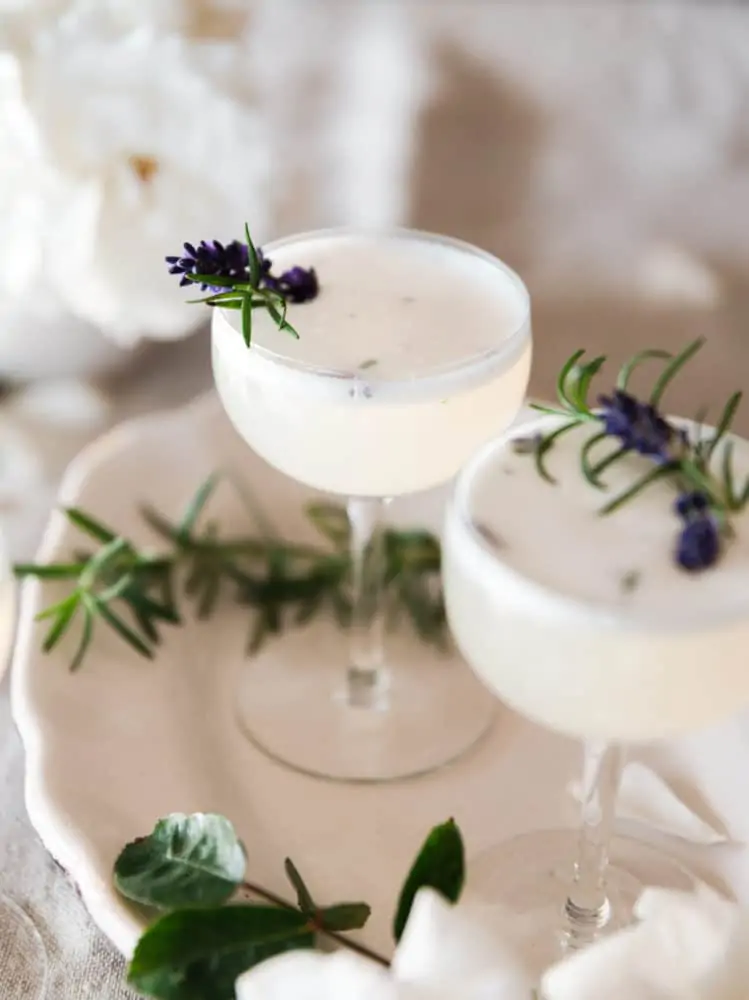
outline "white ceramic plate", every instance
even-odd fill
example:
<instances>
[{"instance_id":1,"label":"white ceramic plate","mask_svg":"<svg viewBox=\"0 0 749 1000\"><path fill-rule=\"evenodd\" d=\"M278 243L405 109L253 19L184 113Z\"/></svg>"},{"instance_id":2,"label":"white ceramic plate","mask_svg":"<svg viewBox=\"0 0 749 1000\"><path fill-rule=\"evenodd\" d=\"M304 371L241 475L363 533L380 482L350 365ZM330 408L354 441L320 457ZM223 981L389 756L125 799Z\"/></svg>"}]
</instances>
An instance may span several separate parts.
<instances>
[{"instance_id":1,"label":"white ceramic plate","mask_svg":"<svg viewBox=\"0 0 749 1000\"><path fill-rule=\"evenodd\" d=\"M361 898L373 905L373 917L362 938L382 952L390 948L389 927L397 892L410 862L429 828L451 816L458 818L471 855L521 830L575 823L575 806L564 789L577 768L578 752L572 743L540 731L504 711L489 738L455 765L421 779L374 787L340 785L308 778L273 763L246 741L235 724L234 700L247 617L227 607L207 623L191 623L170 631L156 661L144 661L107 631L98 631L85 664L76 675L67 670L75 635L48 656L39 651L43 627L33 622L35 612L56 597L55 587L32 580L24 584L13 678L13 712L27 752L26 800L30 817L48 849L77 883L93 919L121 951L129 954L142 928L142 918L118 897L111 884L111 864L125 842L149 831L158 817L172 811L219 811L231 818L248 847L250 878L290 897L281 866L285 855L293 857L322 903ZM240 474L284 533L308 531L300 511L309 493L270 469L237 438L212 395L180 411L150 416L119 427L85 450L72 464L61 487L60 506L77 504L141 543L153 540L138 513L138 503L147 501L174 517L211 470L228 467ZM38 558L45 562L66 557L81 540L58 511L51 518ZM392 505L396 520L439 527L443 495L428 494ZM227 528L246 526L247 515L228 486L216 496L216 512Z\"/></svg>"},{"instance_id":2,"label":"white ceramic plate","mask_svg":"<svg viewBox=\"0 0 749 1000\"><path fill-rule=\"evenodd\" d=\"M26 804L32 821L50 852L75 880L95 921L122 952L130 952L142 928L141 918L113 892L110 875L113 860L125 842L150 830L156 818L171 811L218 811L230 816L248 846L250 873L255 880L287 895L282 860L292 855L322 899L365 898L376 912L363 938L381 949L389 948L389 923L397 891L413 854L430 826L455 814L475 849L542 819L558 819L567 773L551 737L539 737L548 745L548 780L555 794L506 794L513 782L516 758L504 752L511 741L529 736L530 729L508 715L481 747L453 767L423 779L373 788L336 785L298 775L266 759L244 739L234 721L233 698L248 621L228 607L208 623L191 623L170 631L156 661L145 662L106 630L98 630L84 667L74 675L67 670L75 635L47 656L39 651L44 623L34 624L33 615L56 596L55 586L31 580L24 584L13 680L13 712L27 752ZM154 541L138 514L138 503L148 501L169 515L175 516L206 475L218 468L231 468L248 483L283 533L307 531L301 511L308 492L268 468L237 438L212 395L180 411L146 417L119 427L88 447L72 464L61 487L60 506L80 505L139 542ZM45 562L66 557L81 540L60 512L53 513L37 559ZM434 493L393 505L396 520L439 527L443 497ZM246 522L246 514L228 486L216 496L216 511L227 528Z\"/></svg>"}]
</instances>

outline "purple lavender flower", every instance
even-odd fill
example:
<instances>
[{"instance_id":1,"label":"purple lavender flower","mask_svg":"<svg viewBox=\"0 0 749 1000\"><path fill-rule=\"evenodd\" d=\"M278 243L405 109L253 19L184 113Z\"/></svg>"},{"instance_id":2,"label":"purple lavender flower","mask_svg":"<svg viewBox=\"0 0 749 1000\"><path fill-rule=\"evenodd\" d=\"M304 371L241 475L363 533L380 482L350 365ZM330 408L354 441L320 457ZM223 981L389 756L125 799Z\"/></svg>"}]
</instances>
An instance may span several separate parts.
<instances>
[{"instance_id":1,"label":"purple lavender flower","mask_svg":"<svg viewBox=\"0 0 749 1000\"><path fill-rule=\"evenodd\" d=\"M696 572L711 566L719 559L721 545L719 527L711 512L709 498L700 491L690 491L680 495L674 505L676 513L684 523L677 542L676 557L678 564L687 571Z\"/></svg>"},{"instance_id":2,"label":"purple lavender flower","mask_svg":"<svg viewBox=\"0 0 749 1000\"><path fill-rule=\"evenodd\" d=\"M318 279L314 268L306 269L298 265L282 273L278 281L278 289L289 301L299 304L314 299L319 291Z\"/></svg>"},{"instance_id":3,"label":"purple lavender flower","mask_svg":"<svg viewBox=\"0 0 749 1000\"><path fill-rule=\"evenodd\" d=\"M652 404L642 402L623 390L615 390L611 396L601 396L599 400L602 408L602 417L606 434L619 438L623 446L660 461L668 461L671 457L669 451L676 432Z\"/></svg>"},{"instance_id":4,"label":"purple lavender flower","mask_svg":"<svg viewBox=\"0 0 749 1000\"><path fill-rule=\"evenodd\" d=\"M247 277L248 249L245 244L235 240L225 246L216 240L210 242L201 241L197 248L189 243L184 243L184 253L181 257L169 256L165 258L171 274L183 274L179 286L185 286L194 283L186 276L190 274L211 275L239 280ZM201 284L201 290L224 291L224 286L219 285Z\"/></svg>"},{"instance_id":5,"label":"purple lavender flower","mask_svg":"<svg viewBox=\"0 0 749 1000\"><path fill-rule=\"evenodd\" d=\"M675 502L674 507L675 511L680 518L686 522L693 520L697 516L701 516L707 513L709 509L709 499L705 494L699 491L692 491L680 495Z\"/></svg>"},{"instance_id":6,"label":"purple lavender flower","mask_svg":"<svg viewBox=\"0 0 749 1000\"><path fill-rule=\"evenodd\" d=\"M721 548L719 529L715 520L712 516L703 514L694 517L686 523L678 538L676 549L676 560L681 567L690 572L698 572L715 564L719 557Z\"/></svg>"},{"instance_id":7,"label":"purple lavender flower","mask_svg":"<svg viewBox=\"0 0 749 1000\"><path fill-rule=\"evenodd\" d=\"M188 242L184 244L183 256L169 256L165 258L171 274L182 274L180 286L193 284L188 275L214 275L219 278L233 279L239 282L248 280L249 252L246 244L235 240L225 246L216 240L202 242L196 247ZM291 302L299 304L314 299L320 290L315 269L295 266L276 277L271 273L272 261L264 255L261 248L256 249L260 267L260 285L282 295ZM225 286L206 283L200 285L202 291L208 290L216 292L227 291Z\"/></svg>"},{"instance_id":8,"label":"purple lavender flower","mask_svg":"<svg viewBox=\"0 0 749 1000\"><path fill-rule=\"evenodd\" d=\"M292 303L299 304L310 301L316 297L319 291L319 284L315 270L296 266L284 272L278 277L271 274L272 262L266 258L261 257L262 281L263 286L282 295Z\"/></svg>"}]
</instances>

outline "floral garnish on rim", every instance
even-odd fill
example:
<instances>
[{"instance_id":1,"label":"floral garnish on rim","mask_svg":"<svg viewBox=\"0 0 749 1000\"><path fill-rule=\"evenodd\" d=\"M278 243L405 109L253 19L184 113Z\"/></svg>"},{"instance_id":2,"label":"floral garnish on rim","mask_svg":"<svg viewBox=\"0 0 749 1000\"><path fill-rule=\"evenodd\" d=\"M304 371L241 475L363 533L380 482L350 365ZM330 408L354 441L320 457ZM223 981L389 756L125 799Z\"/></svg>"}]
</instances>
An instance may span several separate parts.
<instances>
[{"instance_id":1,"label":"floral garnish on rim","mask_svg":"<svg viewBox=\"0 0 749 1000\"><path fill-rule=\"evenodd\" d=\"M560 407L531 404L535 410L562 418L562 422L548 433L518 440L515 452L534 456L538 473L550 483L556 482L546 467L546 455L561 436L588 422L601 428L587 439L581 450L580 465L584 477L595 489L607 489L601 474L627 455L640 455L647 463L640 478L600 509L601 516L611 514L653 483L664 478L673 484L676 495L673 511L681 523L674 550L674 560L684 571L697 572L715 565L733 537L732 517L749 505L749 478L739 488L733 466L733 442L727 438L743 396L738 390L727 400L715 429L703 434L703 418L696 419L697 433L691 435L660 412L660 403L666 388L703 345L703 339L692 341L677 356L662 350L642 350L621 367L615 387L608 395L600 395L594 408L587 402L591 384L607 360L603 355L583 363L584 350L576 351L562 367L556 384ZM665 363L646 401L638 398L627 389L632 375L641 364L656 359ZM595 462L592 454L600 444L615 441L617 446Z\"/></svg>"},{"instance_id":2,"label":"floral garnish on rim","mask_svg":"<svg viewBox=\"0 0 749 1000\"><path fill-rule=\"evenodd\" d=\"M253 310L264 309L280 329L298 339L298 332L286 319L288 302L299 304L313 300L320 290L315 269L295 266L277 276L272 274L272 261L264 255L262 249L254 245L245 223L245 243L235 240L225 245L216 240L199 242L198 246L185 242L182 255L165 257L170 273L181 275L180 285L199 284L202 291L211 291L210 295L200 299L189 300L191 304L198 303L241 311L242 333L247 346L251 346Z\"/></svg>"}]
</instances>

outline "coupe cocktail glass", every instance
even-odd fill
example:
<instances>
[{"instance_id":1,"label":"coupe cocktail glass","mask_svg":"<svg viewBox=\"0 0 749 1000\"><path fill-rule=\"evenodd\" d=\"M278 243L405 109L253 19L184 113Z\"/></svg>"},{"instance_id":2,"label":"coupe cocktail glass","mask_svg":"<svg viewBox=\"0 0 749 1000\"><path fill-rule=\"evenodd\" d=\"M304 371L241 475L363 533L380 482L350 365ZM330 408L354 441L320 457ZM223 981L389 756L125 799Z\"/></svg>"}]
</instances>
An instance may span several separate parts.
<instances>
[{"instance_id":1,"label":"coupe cocktail glass","mask_svg":"<svg viewBox=\"0 0 749 1000\"><path fill-rule=\"evenodd\" d=\"M407 230L380 232L330 230L294 237L262 248L278 273L293 266L315 267L321 291L313 301L289 306L289 319L301 336L297 341L280 332L265 313L256 313L250 350L241 337L236 312L213 312L213 366L216 385L226 412L244 440L271 465L301 483L346 498L351 528L353 610L348 653L334 628L314 627L279 639L242 668L238 714L245 733L269 755L301 771L343 780L380 781L426 772L461 755L486 731L494 714L484 689L458 659L444 660L424 646L399 640L384 653L382 604L382 518L387 500L446 483L479 446L508 426L522 405L529 375L531 343L528 294L520 279L493 256L459 241Z\"/></svg>"},{"instance_id":2,"label":"coupe cocktail glass","mask_svg":"<svg viewBox=\"0 0 749 1000\"><path fill-rule=\"evenodd\" d=\"M688 574L674 562L673 543L676 527L673 484L659 479L608 517L599 514L602 503L630 487L648 465L634 453L606 470L606 495L589 484L580 471L581 447L599 428L586 423L558 439L546 462L556 484L545 482L527 452L539 435L554 429L559 418L545 417L514 429L482 449L463 470L448 508L443 547L443 572L449 625L459 648L485 685L510 707L540 725L584 741L581 831L542 831L516 837L480 856L470 868L477 889L530 918L529 953L540 969L556 957L559 947L582 947L604 930L628 923L642 882L689 888L687 873L666 857L632 841L620 846L624 865L609 865L616 800L626 743L670 737L708 726L749 703L746 650L749 645L749 517L742 511L733 522L737 535L718 564L701 574ZM749 469L749 443L734 439L734 456L743 476ZM689 421L680 422L688 433L696 430Z\"/></svg>"}]
</instances>

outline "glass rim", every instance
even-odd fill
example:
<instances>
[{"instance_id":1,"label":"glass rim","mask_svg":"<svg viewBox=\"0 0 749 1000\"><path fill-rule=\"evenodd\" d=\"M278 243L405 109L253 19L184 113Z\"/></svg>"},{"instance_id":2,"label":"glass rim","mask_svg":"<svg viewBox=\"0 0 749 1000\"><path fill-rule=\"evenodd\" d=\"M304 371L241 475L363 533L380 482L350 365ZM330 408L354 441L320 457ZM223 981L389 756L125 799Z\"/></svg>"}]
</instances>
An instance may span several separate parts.
<instances>
[{"instance_id":1,"label":"glass rim","mask_svg":"<svg viewBox=\"0 0 749 1000\"><path fill-rule=\"evenodd\" d=\"M518 345L529 331L531 306L530 294L525 283L518 273L494 254L461 239L424 230L401 227L335 226L295 233L261 245L264 254L270 257L275 250L297 243L339 236L370 236L409 240L446 246L483 260L508 278L519 295L522 314L515 328L496 345L456 360L433 366L415 374L398 377L379 377L371 371L360 372L347 369L324 366L298 360L253 341L249 350L274 365L294 372L331 380L360 381L372 385L394 385L411 383L480 367L488 361L513 356ZM216 306L216 312L226 324L236 330L226 310Z\"/></svg>"}]
</instances>

